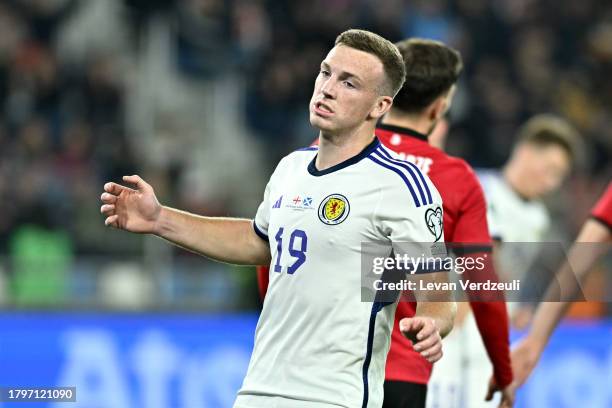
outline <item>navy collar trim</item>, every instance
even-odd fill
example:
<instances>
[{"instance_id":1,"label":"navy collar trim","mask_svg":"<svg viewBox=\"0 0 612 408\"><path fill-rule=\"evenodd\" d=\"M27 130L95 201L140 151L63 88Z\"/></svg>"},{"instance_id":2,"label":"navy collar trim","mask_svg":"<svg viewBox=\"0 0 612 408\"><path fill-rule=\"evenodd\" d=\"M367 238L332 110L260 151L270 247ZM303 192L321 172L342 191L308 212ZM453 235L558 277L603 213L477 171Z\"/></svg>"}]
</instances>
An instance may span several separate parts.
<instances>
[{"instance_id":1,"label":"navy collar trim","mask_svg":"<svg viewBox=\"0 0 612 408\"><path fill-rule=\"evenodd\" d=\"M404 127L386 124L379 123L377 126L378 129L389 131L393 132L402 136L407 136L416 138L424 141L428 141L428 135L419 132L413 129Z\"/></svg>"},{"instance_id":2,"label":"navy collar trim","mask_svg":"<svg viewBox=\"0 0 612 408\"><path fill-rule=\"evenodd\" d=\"M315 164L318 153L314 157L308 166L308 171L311 175L316 176L321 176L332 173L357 163L374 151L377 147L381 145L379 140L375 137L373 141L364 148L361 152L354 156L342 162L335 165L324 170L318 170Z\"/></svg>"}]
</instances>

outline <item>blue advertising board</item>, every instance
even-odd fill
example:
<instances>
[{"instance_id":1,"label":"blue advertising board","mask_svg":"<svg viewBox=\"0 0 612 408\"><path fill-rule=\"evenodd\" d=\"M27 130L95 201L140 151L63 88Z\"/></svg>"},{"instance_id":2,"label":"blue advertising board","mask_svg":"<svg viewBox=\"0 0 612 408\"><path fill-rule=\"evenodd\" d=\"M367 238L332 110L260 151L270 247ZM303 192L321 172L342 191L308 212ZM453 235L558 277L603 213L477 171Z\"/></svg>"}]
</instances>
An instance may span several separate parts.
<instances>
[{"instance_id":1,"label":"blue advertising board","mask_svg":"<svg viewBox=\"0 0 612 408\"><path fill-rule=\"evenodd\" d=\"M43 407L132 408L166 408L170 407L203 408L231 407L246 371L252 347L257 315L243 315L108 314L0 314L0 386L76 386L77 403L36 404L31 406ZM24 402L1 405L25 407Z\"/></svg>"},{"instance_id":2,"label":"blue advertising board","mask_svg":"<svg viewBox=\"0 0 612 408\"><path fill-rule=\"evenodd\" d=\"M77 403L0 403L0 407L169 408L230 408L247 369L257 317L253 314L237 315L50 313L0 313L0 386L23 387L76 386ZM600 408L612 406L612 322L565 324L558 329L532 378L519 394L517 407L563 407Z\"/></svg>"},{"instance_id":3,"label":"blue advertising board","mask_svg":"<svg viewBox=\"0 0 612 408\"><path fill-rule=\"evenodd\" d=\"M554 333L537 366L529 380L517 395L517 407L530 408L550 407L559 408L579 407L584 408L612 408L612 321L576 321L563 323Z\"/></svg>"}]
</instances>

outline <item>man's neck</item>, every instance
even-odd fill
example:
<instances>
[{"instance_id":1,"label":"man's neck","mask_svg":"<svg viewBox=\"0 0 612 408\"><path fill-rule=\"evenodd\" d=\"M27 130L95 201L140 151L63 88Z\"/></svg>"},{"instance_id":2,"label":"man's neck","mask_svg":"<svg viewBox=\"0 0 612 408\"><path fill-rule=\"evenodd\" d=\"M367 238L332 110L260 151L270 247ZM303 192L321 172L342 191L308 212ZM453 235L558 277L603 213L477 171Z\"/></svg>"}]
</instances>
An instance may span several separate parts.
<instances>
[{"instance_id":1,"label":"man's neck","mask_svg":"<svg viewBox=\"0 0 612 408\"><path fill-rule=\"evenodd\" d=\"M396 126L411 129L423 134L427 135L430 133L432 126L432 121L427 118L423 116L406 114L404 113L398 113L392 109L387 114L382 120L383 124Z\"/></svg>"},{"instance_id":2,"label":"man's neck","mask_svg":"<svg viewBox=\"0 0 612 408\"><path fill-rule=\"evenodd\" d=\"M333 166L343 162L359 154L367 146L371 143L374 138L374 127L368 124L366 124L360 128L354 130L343 134L329 135L320 132L319 139L319 149L315 163L317 170L325 170Z\"/></svg>"}]
</instances>

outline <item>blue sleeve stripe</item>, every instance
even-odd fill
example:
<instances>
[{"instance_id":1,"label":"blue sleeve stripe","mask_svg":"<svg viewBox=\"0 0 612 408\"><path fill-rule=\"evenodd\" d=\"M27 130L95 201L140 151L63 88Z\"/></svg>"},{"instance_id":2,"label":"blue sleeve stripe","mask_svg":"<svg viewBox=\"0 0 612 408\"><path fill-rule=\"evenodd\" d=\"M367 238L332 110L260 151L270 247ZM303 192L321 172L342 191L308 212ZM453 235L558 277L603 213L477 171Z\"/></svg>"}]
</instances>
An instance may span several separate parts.
<instances>
[{"instance_id":1,"label":"blue sleeve stripe","mask_svg":"<svg viewBox=\"0 0 612 408\"><path fill-rule=\"evenodd\" d=\"M380 147L376 150L380 154L384 155L387 161L396 165L408 171L415 182L419 190L421 197L423 203L429 204L433 204L433 199L431 193L423 176L421 171L419 170L417 166L410 162L397 159L393 158L384 148ZM427 195L427 200L425 196L424 190Z\"/></svg>"},{"instance_id":2,"label":"blue sleeve stripe","mask_svg":"<svg viewBox=\"0 0 612 408\"><path fill-rule=\"evenodd\" d=\"M313 151L318 150L318 147L313 146L311 147L306 147L295 150L297 151Z\"/></svg>"},{"instance_id":3,"label":"blue sleeve stripe","mask_svg":"<svg viewBox=\"0 0 612 408\"><path fill-rule=\"evenodd\" d=\"M407 161L408 164L413 168L420 178L425 189L428 197L428 200L429 204L433 204L433 198L430 190L424 177L423 173L414 163Z\"/></svg>"},{"instance_id":4,"label":"blue sleeve stripe","mask_svg":"<svg viewBox=\"0 0 612 408\"><path fill-rule=\"evenodd\" d=\"M411 194L414 201L416 207L420 207L421 205L413 188L411 184L407 178L402 171L394 167L383 162L369 154L368 158L379 165L388 169L394 172L400 176L408 188Z\"/></svg>"},{"instance_id":5,"label":"blue sleeve stripe","mask_svg":"<svg viewBox=\"0 0 612 408\"><path fill-rule=\"evenodd\" d=\"M267 242L269 242L269 238L267 234L260 230L258 226L256 224L254 219L252 223L255 232L261 239Z\"/></svg>"},{"instance_id":6,"label":"blue sleeve stripe","mask_svg":"<svg viewBox=\"0 0 612 408\"><path fill-rule=\"evenodd\" d=\"M425 205L426 204L430 204L427 200L423 189L418 178L411 168L405 162L393 159L383 148L379 148L375 153L383 160L388 163L403 169L407 171L410 175L417 187L421 198L421 202Z\"/></svg>"}]
</instances>

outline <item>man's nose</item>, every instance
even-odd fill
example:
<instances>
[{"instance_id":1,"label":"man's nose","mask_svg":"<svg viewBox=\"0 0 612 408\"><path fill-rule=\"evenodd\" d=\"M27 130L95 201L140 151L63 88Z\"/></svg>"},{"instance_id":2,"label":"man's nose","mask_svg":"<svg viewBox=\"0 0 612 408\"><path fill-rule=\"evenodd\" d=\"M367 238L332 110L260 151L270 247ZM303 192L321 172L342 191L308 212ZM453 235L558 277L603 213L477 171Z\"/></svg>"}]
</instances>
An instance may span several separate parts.
<instances>
[{"instance_id":1,"label":"man's nose","mask_svg":"<svg viewBox=\"0 0 612 408\"><path fill-rule=\"evenodd\" d=\"M336 94L335 89L336 82L333 78L329 78L322 84L321 89L321 91L324 95L325 97L330 99L334 99Z\"/></svg>"}]
</instances>

